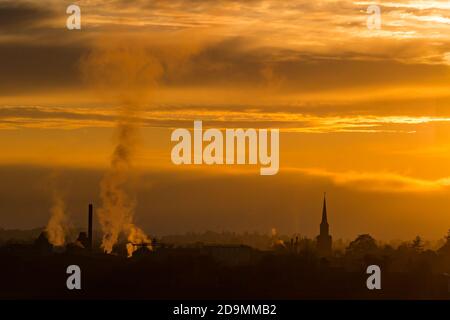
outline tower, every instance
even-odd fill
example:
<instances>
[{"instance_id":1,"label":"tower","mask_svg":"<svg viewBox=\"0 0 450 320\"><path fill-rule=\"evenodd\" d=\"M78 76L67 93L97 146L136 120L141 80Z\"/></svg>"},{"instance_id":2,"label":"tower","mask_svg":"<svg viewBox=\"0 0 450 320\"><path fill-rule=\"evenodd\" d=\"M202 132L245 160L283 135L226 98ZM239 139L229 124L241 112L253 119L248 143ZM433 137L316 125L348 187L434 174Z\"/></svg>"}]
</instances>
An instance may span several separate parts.
<instances>
[{"instance_id":1,"label":"tower","mask_svg":"<svg viewBox=\"0 0 450 320\"><path fill-rule=\"evenodd\" d=\"M329 225L327 219L326 196L325 192L324 195L322 213L322 219L320 225L320 233L317 237L317 248L320 256L327 256L331 255L332 242L332 238L330 234L329 233Z\"/></svg>"}]
</instances>

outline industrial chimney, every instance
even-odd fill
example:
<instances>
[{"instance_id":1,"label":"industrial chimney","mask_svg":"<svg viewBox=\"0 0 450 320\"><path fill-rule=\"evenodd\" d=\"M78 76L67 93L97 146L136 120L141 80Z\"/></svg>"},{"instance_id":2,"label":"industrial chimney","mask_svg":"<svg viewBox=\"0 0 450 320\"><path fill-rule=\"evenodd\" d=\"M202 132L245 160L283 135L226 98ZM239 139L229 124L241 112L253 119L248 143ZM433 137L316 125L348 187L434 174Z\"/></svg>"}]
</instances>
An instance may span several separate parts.
<instances>
[{"instance_id":1,"label":"industrial chimney","mask_svg":"<svg viewBox=\"0 0 450 320\"><path fill-rule=\"evenodd\" d=\"M91 250L92 250L93 244L93 205L91 204L89 204L88 217L88 249Z\"/></svg>"}]
</instances>

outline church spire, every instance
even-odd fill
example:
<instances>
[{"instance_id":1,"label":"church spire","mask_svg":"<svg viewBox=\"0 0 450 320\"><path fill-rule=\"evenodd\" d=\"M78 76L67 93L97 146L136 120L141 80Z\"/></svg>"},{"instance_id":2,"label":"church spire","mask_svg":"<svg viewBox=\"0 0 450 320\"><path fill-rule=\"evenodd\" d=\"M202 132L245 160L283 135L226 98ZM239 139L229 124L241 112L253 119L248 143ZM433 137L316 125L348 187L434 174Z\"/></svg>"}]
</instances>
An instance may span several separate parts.
<instances>
[{"instance_id":1,"label":"church spire","mask_svg":"<svg viewBox=\"0 0 450 320\"><path fill-rule=\"evenodd\" d=\"M327 216L326 199L326 192L324 192L323 206L322 215L322 223L327 223Z\"/></svg>"},{"instance_id":2,"label":"church spire","mask_svg":"<svg viewBox=\"0 0 450 320\"><path fill-rule=\"evenodd\" d=\"M320 224L320 233L317 238L317 244L320 257L321 256L327 256L331 255L332 251L332 238L330 234L329 233L329 225L327 219L326 197L326 193L324 193L323 205L322 214L322 220Z\"/></svg>"}]
</instances>

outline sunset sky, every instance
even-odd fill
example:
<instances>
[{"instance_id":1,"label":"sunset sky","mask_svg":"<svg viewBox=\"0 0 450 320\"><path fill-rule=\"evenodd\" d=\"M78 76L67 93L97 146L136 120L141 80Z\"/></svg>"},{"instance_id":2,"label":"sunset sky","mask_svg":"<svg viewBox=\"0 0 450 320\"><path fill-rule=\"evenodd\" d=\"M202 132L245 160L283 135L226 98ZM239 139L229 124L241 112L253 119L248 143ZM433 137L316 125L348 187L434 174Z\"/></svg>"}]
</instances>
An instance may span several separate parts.
<instances>
[{"instance_id":1,"label":"sunset sky","mask_svg":"<svg viewBox=\"0 0 450 320\"><path fill-rule=\"evenodd\" d=\"M87 203L92 200L98 207L99 181L109 162L114 145L118 111L125 104L138 104L141 109L136 120L141 128L135 160L137 199L136 223L152 235L210 230L270 232L272 227L285 234L298 233L311 237L318 233L323 192L327 191L330 229L334 238L352 239L360 233L369 233L379 239L411 239L418 234L430 239L443 237L450 225L450 1L388 1L174 0L89 0L72 2L59 0L0 1L0 228L33 228L47 224L51 199L48 184L49 176L56 176L73 224L84 226ZM274 176L259 176L259 166L177 167L170 162L171 133L174 128L193 128L193 120L203 120L204 127L227 128L280 128L280 172ZM66 7L74 2L81 7L81 30L66 30ZM371 30L366 27L367 7L377 3L381 9L381 30Z\"/></svg>"}]
</instances>

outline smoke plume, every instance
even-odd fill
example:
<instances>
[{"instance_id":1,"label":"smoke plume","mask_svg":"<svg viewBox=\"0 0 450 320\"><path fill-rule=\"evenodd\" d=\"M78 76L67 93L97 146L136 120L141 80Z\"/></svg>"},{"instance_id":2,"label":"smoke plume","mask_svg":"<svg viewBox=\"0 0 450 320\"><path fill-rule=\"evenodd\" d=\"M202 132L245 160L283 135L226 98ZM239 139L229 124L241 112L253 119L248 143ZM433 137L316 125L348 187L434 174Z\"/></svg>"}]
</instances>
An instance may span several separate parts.
<instances>
[{"instance_id":1,"label":"smoke plume","mask_svg":"<svg viewBox=\"0 0 450 320\"><path fill-rule=\"evenodd\" d=\"M121 235L125 235L129 243L127 244L128 255L132 254L136 244L147 246L151 249L151 242L143 230L134 224L134 215L137 201L133 188L132 177L136 171L133 167L133 162L138 148L140 120L145 107L149 106L162 77L172 72L179 72L183 64L187 61L188 57L199 50L198 42L175 33L174 38L163 35L159 37L146 38L129 36L125 38L106 38L102 40L97 39L95 47L90 54L83 58L81 62L81 70L85 79L98 94L102 95L109 101L119 105L116 128L116 143L111 158L109 170L105 174L100 185L101 208L97 212L103 233L102 248L108 253L112 252ZM160 45L151 47L156 43Z\"/></svg>"},{"instance_id":2,"label":"smoke plume","mask_svg":"<svg viewBox=\"0 0 450 320\"><path fill-rule=\"evenodd\" d=\"M65 244L67 227L67 220L65 212L65 207L64 202L60 194L55 191L54 190L53 195L52 206L50 210L51 212L51 216L47 224L46 229L48 239L50 243L54 246L62 246Z\"/></svg>"},{"instance_id":3,"label":"smoke plume","mask_svg":"<svg viewBox=\"0 0 450 320\"><path fill-rule=\"evenodd\" d=\"M134 244L147 245L151 250L151 241L143 231L134 224L134 215L137 203L132 184L133 164L138 146L140 120L143 110L149 103L156 90L157 83L167 70L176 70L175 66L183 62L189 54L195 51L185 47L180 51L172 46L166 51L145 46L145 40L132 38L122 39L115 38L102 42L97 42L96 47L86 56L81 60L81 71L88 83L109 101L113 100L120 105L117 116L116 133L117 140L111 157L109 170L105 174L100 184L101 207L98 211L98 217L103 232L102 247L107 253L111 253L121 235L125 235L128 241L127 249L130 256L135 248Z\"/></svg>"},{"instance_id":4,"label":"smoke plume","mask_svg":"<svg viewBox=\"0 0 450 320\"><path fill-rule=\"evenodd\" d=\"M284 248L285 245L283 240L279 238L278 233L276 228L272 228L271 230L272 242L272 247L281 246L283 246Z\"/></svg>"},{"instance_id":5,"label":"smoke plume","mask_svg":"<svg viewBox=\"0 0 450 320\"><path fill-rule=\"evenodd\" d=\"M130 185L130 178L132 174L132 160L135 154L136 138L138 131L135 123L122 120L117 125L118 137L118 141L113 152L110 165L110 169L106 172L101 182L100 189L101 194L102 206L98 211L99 219L103 232L102 248L108 253L112 252L114 246L117 242L121 233L126 234L128 242L139 244L148 243L150 247L150 240L141 229L134 225L133 220L136 204L136 199L133 195L132 188ZM128 256L131 256L134 246L127 245Z\"/></svg>"},{"instance_id":6,"label":"smoke plume","mask_svg":"<svg viewBox=\"0 0 450 320\"><path fill-rule=\"evenodd\" d=\"M150 240L141 229L134 225L134 214L136 206L136 199L133 191L131 178L133 174L133 161L135 157L139 132L139 119L143 106L152 90L157 79L162 72L162 67L155 58L147 53L145 49L129 43L113 41L95 48L82 62L82 70L85 77L99 92L113 97L120 105L117 116L116 133L117 140L111 157L109 170L105 174L100 185L101 208L97 211L100 224L103 232L102 247L107 253L111 253L121 234L124 234L130 243L146 243L150 244ZM132 245L128 250L130 256L133 249Z\"/></svg>"}]
</instances>

